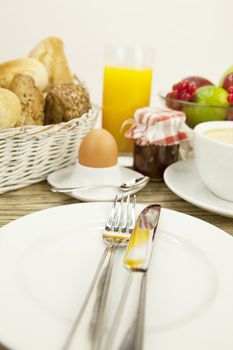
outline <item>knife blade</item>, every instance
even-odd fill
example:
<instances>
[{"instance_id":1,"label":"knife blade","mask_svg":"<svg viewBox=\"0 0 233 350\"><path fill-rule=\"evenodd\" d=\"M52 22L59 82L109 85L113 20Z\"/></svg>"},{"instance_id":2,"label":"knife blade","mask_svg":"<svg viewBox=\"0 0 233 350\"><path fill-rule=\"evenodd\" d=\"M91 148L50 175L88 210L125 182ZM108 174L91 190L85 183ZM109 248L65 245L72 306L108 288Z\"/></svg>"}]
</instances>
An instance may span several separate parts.
<instances>
[{"instance_id":1,"label":"knife blade","mask_svg":"<svg viewBox=\"0 0 233 350\"><path fill-rule=\"evenodd\" d=\"M134 230L131 235L124 258L124 266L130 271L128 279L126 284L108 337L104 349L119 350L143 350L143 344L144 327L145 309L146 287L146 278L151 258L156 231L158 225L161 207L157 204L146 207L138 217Z\"/></svg>"}]
</instances>

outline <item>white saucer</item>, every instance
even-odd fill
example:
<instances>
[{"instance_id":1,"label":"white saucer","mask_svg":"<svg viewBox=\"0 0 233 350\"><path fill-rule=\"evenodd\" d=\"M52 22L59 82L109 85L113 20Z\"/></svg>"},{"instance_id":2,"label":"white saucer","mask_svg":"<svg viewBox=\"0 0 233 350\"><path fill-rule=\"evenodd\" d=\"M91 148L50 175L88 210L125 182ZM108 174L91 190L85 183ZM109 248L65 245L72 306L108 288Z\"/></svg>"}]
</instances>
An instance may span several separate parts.
<instances>
[{"instance_id":1,"label":"white saucer","mask_svg":"<svg viewBox=\"0 0 233 350\"><path fill-rule=\"evenodd\" d=\"M51 186L60 188L67 187L73 187L78 186L82 187L104 185L108 185L119 186L123 183L130 180L135 178L139 178L143 176L142 174L131 169L126 168L119 165L111 168L99 169L91 168L86 168L78 164L50 173L47 179L48 182ZM125 194L120 189L108 187L104 188L94 189L92 188L80 191L75 191L66 194L74 198L84 201L113 201L117 194ZM141 190L145 185L142 185L141 187L128 192L126 194L133 194Z\"/></svg>"},{"instance_id":2,"label":"white saucer","mask_svg":"<svg viewBox=\"0 0 233 350\"><path fill-rule=\"evenodd\" d=\"M133 165L133 156L131 155L123 155L118 157L118 162L121 166L128 167L132 167Z\"/></svg>"},{"instance_id":3,"label":"white saucer","mask_svg":"<svg viewBox=\"0 0 233 350\"><path fill-rule=\"evenodd\" d=\"M189 159L175 163L168 167L165 171L164 176L164 180L169 189L183 199L199 207L211 212L228 217L233 217L233 202L227 201L220 198L214 195L203 183L200 178L196 168L195 162L193 159Z\"/></svg>"}]
</instances>

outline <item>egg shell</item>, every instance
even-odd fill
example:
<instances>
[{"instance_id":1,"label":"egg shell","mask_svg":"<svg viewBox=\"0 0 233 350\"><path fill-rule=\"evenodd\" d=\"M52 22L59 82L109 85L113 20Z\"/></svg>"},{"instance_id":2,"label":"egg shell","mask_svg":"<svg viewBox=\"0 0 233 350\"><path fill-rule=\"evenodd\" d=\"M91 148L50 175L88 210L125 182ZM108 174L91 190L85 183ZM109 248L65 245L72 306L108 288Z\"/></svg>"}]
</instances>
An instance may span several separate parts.
<instances>
[{"instance_id":1,"label":"egg shell","mask_svg":"<svg viewBox=\"0 0 233 350\"><path fill-rule=\"evenodd\" d=\"M118 154L118 150L116 142L114 138L111 133L104 129L100 128L98 129L94 129L88 132L84 138L80 146L79 151L79 163L84 166L88 167L97 168L102 168L111 167L117 164Z\"/></svg>"}]
</instances>

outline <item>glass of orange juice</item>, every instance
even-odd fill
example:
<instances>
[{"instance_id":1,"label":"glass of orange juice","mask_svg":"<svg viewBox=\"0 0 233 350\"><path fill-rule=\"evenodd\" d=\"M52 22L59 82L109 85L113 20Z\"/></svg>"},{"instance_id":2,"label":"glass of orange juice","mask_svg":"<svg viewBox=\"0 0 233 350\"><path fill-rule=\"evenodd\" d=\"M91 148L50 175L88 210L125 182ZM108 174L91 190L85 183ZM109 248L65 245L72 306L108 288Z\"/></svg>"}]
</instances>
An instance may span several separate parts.
<instances>
[{"instance_id":1,"label":"glass of orange juice","mask_svg":"<svg viewBox=\"0 0 233 350\"><path fill-rule=\"evenodd\" d=\"M149 106L152 80L152 68L154 57L154 50L149 48L139 48L107 47L106 51L104 72L103 93L102 118L102 126L110 132L116 140L120 154L123 155L132 153L133 148L133 144L132 140L126 139L124 135L127 129L122 127L123 122L128 119L132 119L134 114L135 110L142 107Z\"/></svg>"}]
</instances>

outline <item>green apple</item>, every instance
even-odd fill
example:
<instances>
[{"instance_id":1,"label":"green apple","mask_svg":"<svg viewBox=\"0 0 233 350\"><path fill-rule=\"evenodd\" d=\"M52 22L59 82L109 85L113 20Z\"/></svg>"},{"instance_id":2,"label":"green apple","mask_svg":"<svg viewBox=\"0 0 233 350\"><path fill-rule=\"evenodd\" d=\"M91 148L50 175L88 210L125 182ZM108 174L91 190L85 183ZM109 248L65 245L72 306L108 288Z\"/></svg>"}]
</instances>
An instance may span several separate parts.
<instances>
[{"instance_id":1,"label":"green apple","mask_svg":"<svg viewBox=\"0 0 233 350\"><path fill-rule=\"evenodd\" d=\"M228 107L229 103L227 99L228 95L227 91L221 88L213 86L204 86L196 90L195 97L195 105L191 104L191 103L184 106L183 111L187 117L187 123L190 127L194 127L196 124L207 121L211 121L222 120L226 119L227 115L227 109L222 107Z\"/></svg>"},{"instance_id":2,"label":"green apple","mask_svg":"<svg viewBox=\"0 0 233 350\"><path fill-rule=\"evenodd\" d=\"M226 90L225 89L214 86L203 86L205 87L198 88L195 93L195 97L194 102L200 104L205 104L211 106L225 107L229 106L228 98L228 94Z\"/></svg>"},{"instance_id":3,"label":"green apple","mask_svg":"<svg viewBox=\"0 0 233 350\"><path fill-rule=\"evenodd\" d=\"M211 107L200 105L187 105L189 104L185 105L184 106L182 111L186 114L186 122L189 127L194 128L197 124L208 121L214 121L223 120L227 119L227 109L220 108L215 106L209 106Z\"/></svg>"},{"instance_id":4,"label":"green apple","mask_svg":"<svg viewBox=\"0 0 233 350\"><path fill-rule=\"evenodd\" d=\"M229 75L231 73L233 73L233 66L232 66L228 68L224 73L220 81L219 86L219 87L223 87L224 80L228 74Z\"/></svg>"}]
</instances>

